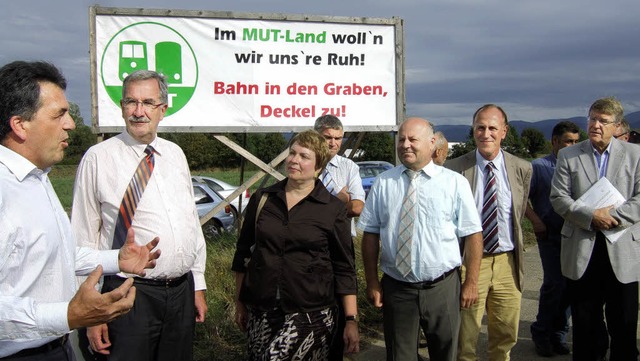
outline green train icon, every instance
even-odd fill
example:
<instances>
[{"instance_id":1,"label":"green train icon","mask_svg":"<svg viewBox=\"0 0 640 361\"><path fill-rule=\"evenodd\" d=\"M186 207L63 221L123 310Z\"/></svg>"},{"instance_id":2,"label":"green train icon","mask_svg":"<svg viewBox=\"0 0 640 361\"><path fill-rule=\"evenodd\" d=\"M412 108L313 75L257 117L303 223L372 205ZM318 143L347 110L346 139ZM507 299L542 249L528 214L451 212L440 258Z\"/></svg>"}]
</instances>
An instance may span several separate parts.
<instances>
[{"instance_id":1,"label":"green train icon","mask_svg":"<svg viewBox=\"0 0 640 361\"><path fill-rule=\"evenodd\" d=\"M121 81L125 79L131 73L138 70L148 70L148 64L147 47L145 42L137 41L122 41L119 45L119 69L118 74Z\"/></svg>"},{"instance_id":2,"label":"green train icon","mask_svg":"<svg viewBox=\"0 0 640 361\"><path fill-rule=\"evenodd\" d=\"M155 54L155 70L165 76L169 84L182 84L183 75L182 56L182 50L181 45L175 42L167 41L156 43L154 48ZM129 40L120 42L119 47L119 69L118 74L121 81L131 73L138 70L149 70L148 63L147 43L139 41Z\"/></svg>"}]
</instances>

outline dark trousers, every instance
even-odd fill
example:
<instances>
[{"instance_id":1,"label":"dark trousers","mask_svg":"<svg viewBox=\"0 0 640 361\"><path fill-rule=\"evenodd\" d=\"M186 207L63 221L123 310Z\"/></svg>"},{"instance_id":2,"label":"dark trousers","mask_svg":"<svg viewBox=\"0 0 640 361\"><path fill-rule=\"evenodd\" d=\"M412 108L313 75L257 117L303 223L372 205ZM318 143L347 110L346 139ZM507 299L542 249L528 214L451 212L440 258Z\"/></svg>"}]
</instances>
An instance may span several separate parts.
<instances>
[{"instance_id":1,"label":"dark trousers","mask_svg":"<svg viewBox=\"0 0 640 361\"><path fill-rule=\"evenodd\" d=\"M569 330L569 326L568 322L570 314L569 299L566 289L566 282L564 277L561 272L560 253L560 235L556 237L552 236L546 239L537 239L539 252L543 270L543 282L540 288L538 311L536 321L532 324L530 329L534 343L540 342L565 343L567 334Z\"/></svg>"},{"instance_id":2,"label":"dark trousers","mask_svg":"<svg viewBox=\"0 0 640 361\"><path fill-rule=\"evenodd\" d=\"M172 287L157 286L135 283L136 295L134 306L131 311L108 324L110 340L112 344L108 358L115 361L126 360L146 361L144 360L172 361L177 360L188 361L193 359L193 341L195 325L195 301L193 276L190 272L185 281ZM118 287L124 280L118 277L105 277L103 292L107 292Z\"/></svg>"},{"instance_id":3,"label":"dark trousers","mask_svg":"<svg viewBox=\"0 0 640 361\"><path fill-rule=\"evenodd\" d=\"M72 348L71 343L67 341L64 344L57 347L39 352L28 352L31 350L25 350L16 354L1 358L0 360L21 361L76 361L75 355Z\"/></svg>"},{"instance_id":4,"label":"dark trousers","mask_svg":"<svg viewBox=\"0 0 640 361\"><path fill-rule=\"evenodd\" d=\"M333 334L333 339L330 345L329 350L329 356L328 360L333 361L339 361L343 360L344 356L344 346L345 346L343 337L346 324L344 309L341 299L338 296L337 306L337 310L336 314L335 321L336 328Z\"/></svg>"},{"instance_id":5,"label":"dark trousers","mask_svg":"<svg viewBox=\"0 0 640 361\"><path fill-rule=\"evenodd\" d=\"M460 274L456 270L442 280L432 285L423 287L416 287L399 282L386 275L382 278L383 298L383 317L384 333L387 356L387 361L414 361L418 359L417 353L419 330L422 329L428 340L428 349L431 361L452 361L456 359L457 348L460 323Z\"/></svg>"},{"instance_id":6,"label":"dark trousers","mask_svg":"<svg viewBox=\"0 0 640 361\"><path fill-rule=\"evenodd\" d=\"M570 296L573 322L573 361L584 361L595 360L601 356L601 325L603 306L610 339L610 361L624 361L637 360L638 352L636 343L638 314L638 282L624 284L618 281L612 269L605 242L609 241L598 231L592 255L584 275L578 280L566 280Z\"/></svg>"}]
</instances>

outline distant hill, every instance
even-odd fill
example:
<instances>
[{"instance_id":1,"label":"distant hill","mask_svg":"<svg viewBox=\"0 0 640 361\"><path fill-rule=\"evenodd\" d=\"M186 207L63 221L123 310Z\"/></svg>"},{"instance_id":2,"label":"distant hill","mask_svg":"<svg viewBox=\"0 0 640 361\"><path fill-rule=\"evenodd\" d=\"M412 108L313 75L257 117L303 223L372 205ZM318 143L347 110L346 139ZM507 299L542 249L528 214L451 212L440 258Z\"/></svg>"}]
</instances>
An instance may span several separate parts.
<instances>
[{"instance_id":1,"label":"distant hill","mask_svg":"<svg viewBox=\"0 0 640 361\"><path fill-rule=\"evenodd\" d=\"M582 129L586 130L587 124L586 116L578 116L573 118L553 119L542 120L535 122L531 122L520 120L511 120L509 123L510 126L515 128L520 135L524 129L531 128L538 129L544 134L547 139L550 139L553 127L561 120L569 120L574 122ZM436 126L436 130L442 131L450 142L465 142L469 134L470 125L441 125ZM632 130L633 129L640 128L640 111L626 114L625 117L630 124Z\"/></svg>"}]
</instances>

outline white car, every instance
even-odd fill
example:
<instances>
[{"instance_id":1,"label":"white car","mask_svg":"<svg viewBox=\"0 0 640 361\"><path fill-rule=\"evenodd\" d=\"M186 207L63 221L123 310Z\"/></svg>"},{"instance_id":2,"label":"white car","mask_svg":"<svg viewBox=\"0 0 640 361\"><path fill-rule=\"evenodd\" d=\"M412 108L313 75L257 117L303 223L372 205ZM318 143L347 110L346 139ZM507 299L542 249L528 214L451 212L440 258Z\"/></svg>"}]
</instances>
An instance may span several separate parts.
<instances>
[{"instance_id":1,"label":"white car","mask_svg":"<svg viewBox=\"0 0 640 361\"><path fill-rule=\"evenodd\" d=\"M234 186L220 180L212 177L202 176L192 176L192 181L199 183L206 184L210 188L218 192L222 196L226 198L238 188L238 186ZM248 203L250 197L250 193L248 189L241 194L242 195L229 202L234 207L236 211L242 212ZM242 202L241 207L239 206L240 198L242 198Z\"/></svg>"}]
</instances>

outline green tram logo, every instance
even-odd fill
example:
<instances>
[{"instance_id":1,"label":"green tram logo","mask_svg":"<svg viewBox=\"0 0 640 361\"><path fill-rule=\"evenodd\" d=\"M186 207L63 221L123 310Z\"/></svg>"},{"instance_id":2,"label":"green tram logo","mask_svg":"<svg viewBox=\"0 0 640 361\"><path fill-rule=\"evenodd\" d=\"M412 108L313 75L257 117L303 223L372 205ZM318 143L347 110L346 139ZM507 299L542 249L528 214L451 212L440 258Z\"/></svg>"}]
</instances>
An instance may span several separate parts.
<instances>
[{"instance_id":1,"label":"green tram logo","mask_svg":"<svg viewBox=\"0 0 640 361\"><path fill-rule=\"evenodd\" d=\"M118 105L122 96L122 81L131 73L138 70L154 70L164 75L169 85L169 94L167 116L174 114L184 107L191 98L196 88L198 76L198 66L195 54L186 39L172 28L162 24L151 22L142 22L130 25L117 32L109 41L105 47L101 60L100 69L102 83L111 100Z\"/></svg>"}]
</instances>

